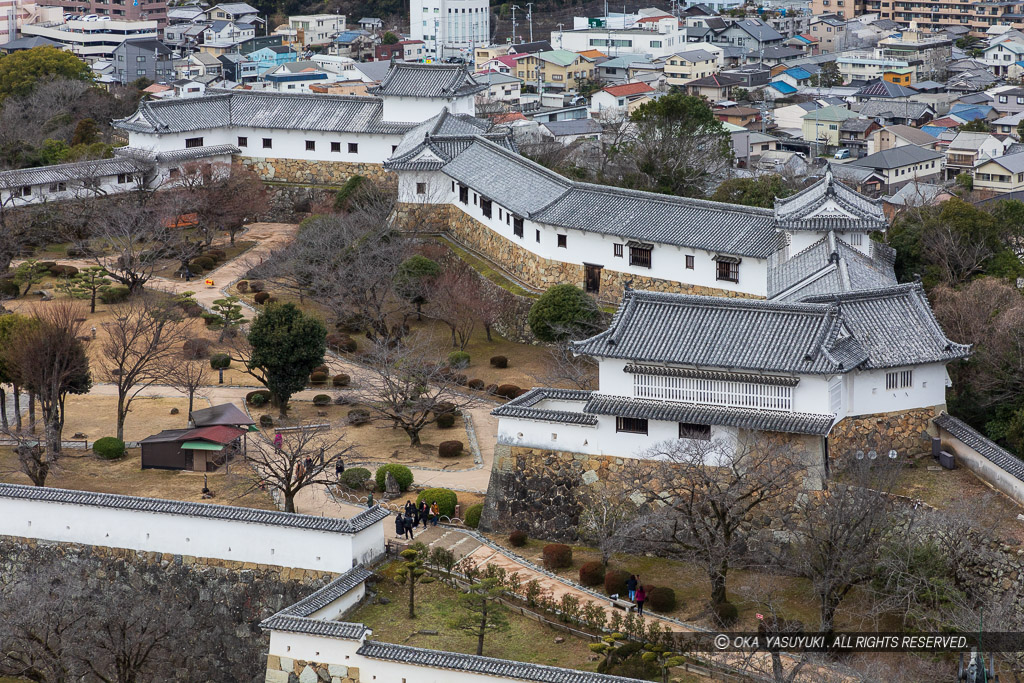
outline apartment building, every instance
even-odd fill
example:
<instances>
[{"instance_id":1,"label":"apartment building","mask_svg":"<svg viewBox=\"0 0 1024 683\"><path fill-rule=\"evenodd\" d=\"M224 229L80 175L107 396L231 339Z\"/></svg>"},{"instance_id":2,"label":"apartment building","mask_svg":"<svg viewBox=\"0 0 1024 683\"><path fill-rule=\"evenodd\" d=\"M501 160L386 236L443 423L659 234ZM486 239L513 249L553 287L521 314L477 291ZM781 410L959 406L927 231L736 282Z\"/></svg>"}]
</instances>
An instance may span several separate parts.
<instances>
[{"instance_id":1,"label":"apartment building","mask_svg":"<svg viewBox=\"0 0 1024 683\"><path fill-rule=\"evenodd\" d=\"M879 10L871 10L865 9L868 3L864 0L811 0L811 16L817 16L827 14L835 15L845 20L849 20L868 12L876 12Z\"/></svg>"},{"instance_id":2,"label":"apartment building","mask_svg":"<svg viewBox=\"0 0 1024 683\"><path fill-rule=\"evenodd\" d=\"M529 85L540 82L544 87L562 90L575 90L581 80L592 80L594 76L594 65L580 54L563 50L553 50L524 56L517 58L515 75Z\"/></svg>"},{"instance_id":3,"label":"apartment building","mask_svg":"<svg viewBox=\"0 0 1024 683\"><path fill-rule=\"evenodd\" d=\"M317 14L315 15L298 15L289 17L289 27L295 31L301 45L325 45L330 43L334 37L345 30L346 24L346 15L332 14Z\"/></svg>"},{"instance_id":4,"label":"apartment building","mask_svg":"<svg viewBox=\"0 0 1024 683\"><path fill-rule=\"evenodd\" d=\"M915 20L920 28L939 32L950 26L961 26L969 28L972 34L982 36L993 25L1009 25L1015 28L1024 29L1024 0L975 1L966 0L811 0L812 14L828 12L842 14L847 18L865 13L877 13L880 19L889 19L905 25Z\"/></svg>"},{"instance_id":5,"label":"apartment building","mask_svg":"<svg viewBox=\"0 0 1024 683\"><path fill-rule=\"evenodd\" d=\"M692 50L671 56L665 61L664 70L669 85L684 85L690 81L710 76L718 72L719 68L717 59L715 55L705 50Z\"/></svg>"}]
</instances>

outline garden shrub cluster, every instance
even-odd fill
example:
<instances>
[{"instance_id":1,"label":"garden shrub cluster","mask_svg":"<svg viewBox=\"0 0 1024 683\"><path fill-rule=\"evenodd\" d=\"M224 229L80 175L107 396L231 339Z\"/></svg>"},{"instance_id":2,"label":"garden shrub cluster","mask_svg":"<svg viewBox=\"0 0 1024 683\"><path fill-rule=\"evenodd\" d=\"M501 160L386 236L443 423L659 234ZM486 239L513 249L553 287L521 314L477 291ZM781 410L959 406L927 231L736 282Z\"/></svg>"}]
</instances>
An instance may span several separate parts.
<instances>
[{"instance_id":1,"label":"garden shrub cluster","mask_svg":"<svg viewBox=\"0 0 1024 683\"><path fill-rule=\"evenodd\" d=\"M211 344L209 340L202 338L187 339L183 344L183 354L186 359L195 360L209 357Z\"/></svg>"},{"instance_id":2,"label":"garden shrub cluster","mask_svg":"<svg viewBox=\"0 0 1024 683\"><path fill-rule=\"evenodd\" d=\"M339 476L339 483L350 489L356 490L363 488L365 482L373 477L367 468L357 467L355 468L347 469Z\"/></svg>"},{"instance_id":3,"label":"garden shrub cluster","mask_svg":"<svg viewBox=\"0 0 1024 683\"><path fill-rule=\"evenodd\" d=\"M448 440L440 443L438 447L438 453L441 458L448 458L457 457L463 453L464 445L461 441L455 440Z\"/></svg>"},{"instance_id":4,"label":"garden shrub cluster","mask_svg":"<svg viewBox=\"0 0 1024 683\"><path fill-rule=\"evenodd\" d=\"M523 547L527 544L528 536L526 532L521 530L513 530L509 536L509 543L514 547Z\"/></svg>"},{"instance_id":5,"label":"garden shrub cluster","mask_svg":"<svg viewBox=\"0 0 1024 683\"><path fill-rule=\"evenodd\" d=\"M406 466L395 463L388 463L378 467L375 475L375 479L378 490L385 491L385 479L387 472L391 472L399 486L401 491L406 491L413 482L413 475L410 469Z\"/></svg>"},{"instance_id":6,"label":"garden shrub cluster","mask_svg":"<svg viewBox=\"0 0 1024 683\"><path fill-rule=\"evenodd\" d=\"M607 571L604 578L604 584L605 592L609 595L617 594L624 597L627 593L626 583L629 578L630 574L624 571L612 569Z\"/></svg>"},{"instance_id":7,"label":"garden shrub cluster","mask_svg":"<svg viewBox=\"0 0 1024 683\"><path fill-rule=\"evenodd\" d=\"M597 586L603 584L605 577L605 567L600 561L590 561L585 563L580 567L579 574L579 580L582 585L587 586Z\"/></svg>"},{"instance_id":8,"label":"garden shrub cluster","mask_svg":"<svg viewBox=\"0 0 1024 683\"><path fill-rule=\"evenodd\" d=\"M468 507L464 514L464 522L466 526L473 529L478 528L483 509L483 503L478 503Z\"/></svg>"},{"instance_id":9,"label":"garden shrub cluster","mask_svg":"<svg viewBox=\"0 0 1024 683\"><path fill-rule=\"evenodd\" d=\"M429 508L435 500L438 505L440 514L450 518L454 516L456 507L458 504L457 494L449 489L441 488L431 488L423 491L417 496L416 503L418 505L422 502L426 502Z\"/></svg>"},{"instance_id":10,"label":"garden shrub cluster","mask_svg":"<svg viewBox=\"0 0 1024 683\"><path fill-rule=\"evenodd\" d=\"M453 368L460 369L468 367L470 364L471 359L470 354L464 351L454 351L449 353L447 359L449 365Z\"/></svg>"},{"instance_id":11,"label":"garden shrub cluster","mask_svg":"<svg viewBox=\"0 0 1024 683\"><path fill-rule=\"evenodd\" d=\"M572 548L566 544L556 543L545 545L542 552L543 560L543 566L549 570L554 570L568 568L572 566Z\"/></svg>"},{"instance_id":12,"label":"garden shrub cluster","mask_svg":"<svg viewBox=\"0 0 1024 683\"><path fill-rule=\"evenodd\" d=\"M122 458L125 453L125 442L115 437L103 437L94 442L93 447L93 451L98 457L108 460L114 460Z\"/></svg>"},{"instance_id":13,"label":"garden shrub cluster","mask_svg":"<svg viewBox=\"0 0 1024 683\"><path fill-rule=\"evenodd\" d=\"M328 406L331 402L331 397L326 394L318 394L313 397L312 402L314 406Z\"/></svg>"},{"instance_id":14,"label":"garden shrub cluster","mask_svg":"<svg viewBox=\"0 0 1024 683\"><path fill-rule=\"evenodd\" d=\"M446 429L453 427L455 422L455 413L443 413L438 416L436 421L437 428Z\"/></svg>"},{"instance_id":15,"label":"garden shrub cluster","mask_svg":"<svg viewBox=\"0 0 1024 683\"><path fill-rule=\"evenodd\" d=\"M231 362L231 358L229 354L223 353L218 353L211 356L210 361L210 367L215 370L230 368Z\"/></svg>"}]
</instances>

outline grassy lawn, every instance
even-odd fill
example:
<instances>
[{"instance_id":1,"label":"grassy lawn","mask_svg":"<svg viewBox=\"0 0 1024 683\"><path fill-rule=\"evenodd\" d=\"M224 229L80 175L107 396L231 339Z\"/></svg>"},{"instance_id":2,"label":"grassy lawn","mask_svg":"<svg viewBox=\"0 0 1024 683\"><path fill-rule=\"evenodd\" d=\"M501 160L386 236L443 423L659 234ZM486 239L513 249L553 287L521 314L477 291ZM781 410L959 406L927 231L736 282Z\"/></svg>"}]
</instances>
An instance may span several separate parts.
<instances>
[{"instance_id":1,"label":"grassy lawn","mask_svg":"<svg viewBox=\"0 0 1024 683\"><path fill-rule=\"evenodd\" d=\"M476 637L448 626L449 620L461 613L457 591L439 581L416 587L417 619L408 619L408 589L386 579L378 584L379 594L391 601L387 605L367 604L345 619L364 623L373 630L373 639L425 648L472 654L476 653ZM592 662L587 641L563 633L529 618L514 613L509 615L510 629L502 633L490 633L485 637L484 656L592 671L596 670L596 662ZM556 644L555 637L564 637L564 642ZM436 635L425 634L420 631L437 631Z\"/></svg>"},{"instance_id":2,"label":"grassy lawn","mask_svg":"<svg viewBox=\"0 0 1024 683\"><path fill-rule=\"evenodd\" d=\"M181 429L188 426L188 398L150 398L140 397L133 401L125 423L125 441L138 441L165 429ZM67 397L65 406L66 416L64 435L65 439L80 438L73 435L81 433L91 442L103 437L116 435L116 398L112 396L73 395ZM197 397L193 407L197 409L208 407L209 402ZM178 414L172 415L170 410L178 408Z\"/></svg>"},{"instance_id":3,"label":"grassy lawn","mask_svg":"<svg viewBox=\"0 0 1024 683\"><path fill-rule=\"evenodd\" d=\"M207 500L202 499L203 473L160 470L142 470L140 449L129 449L125 457L118 461L101 460L88 452L68 450L59 462L59 468L47 478L46 485L50 487L194 502L203 502L271 510L277 509L267 493L246 493L250 480L244 464L239 461L231 464L231 474L220 472L208 474L207 482L215 497ZM0 451L0 480L10 483L31 484L28 478L17 472L7 473L18 465L13 451L7 448Z\"/></svg>"}]
</instances>

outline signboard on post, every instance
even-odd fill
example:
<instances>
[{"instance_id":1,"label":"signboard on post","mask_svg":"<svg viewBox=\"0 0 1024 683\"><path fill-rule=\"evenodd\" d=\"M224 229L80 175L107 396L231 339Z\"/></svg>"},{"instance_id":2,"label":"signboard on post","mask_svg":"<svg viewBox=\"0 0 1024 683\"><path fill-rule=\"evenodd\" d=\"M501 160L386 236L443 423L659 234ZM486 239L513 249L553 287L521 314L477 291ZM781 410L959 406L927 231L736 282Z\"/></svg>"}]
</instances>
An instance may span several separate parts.
<instances>
[{"instance_id":1,"label":"signboard on post","mask_svg":"<svg viewBox=\"0 0 1024 683\"><path fill-rule=\"evenodd\" d=\"M602 28L606 27L606 19L602 18L590 17L592 18L588 18L588 28Z\"/></svg>"}]
</instances>

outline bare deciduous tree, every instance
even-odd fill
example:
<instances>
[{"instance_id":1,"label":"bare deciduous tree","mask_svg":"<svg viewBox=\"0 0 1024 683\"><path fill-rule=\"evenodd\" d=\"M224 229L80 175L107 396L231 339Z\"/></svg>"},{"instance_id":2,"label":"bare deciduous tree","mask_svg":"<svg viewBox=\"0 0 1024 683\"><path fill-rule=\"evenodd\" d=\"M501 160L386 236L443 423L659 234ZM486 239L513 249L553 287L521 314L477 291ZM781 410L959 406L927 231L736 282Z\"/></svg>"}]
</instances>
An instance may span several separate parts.
<instances>
[{"instance_id":1,"label":"bare deciduous tree","mask_svg":"<svg viewBox=\"0 0 1024 683\"><path fill-rule=\"evenodd\" d=\"M407 338L393 343L376 342L368 349L363 358L367 371L361 382L360 394L361 402L373 413L402 430L409 436L411 445L420 445L420 431L437 420L440 404L447 404L446 408L458 411L474 404L474 400L461 392L450 372L436 357L424 341L411 340Z\"/></svg>"},{"instance_id":2,"label":"bare deciduous tree","mask_svg":"<svg viewBox=\"0 0 1024 683\"><path fill-rule=\"evenodd\" d=\"M180 346L185 339L187 330L180 313L170 302L156 295L139 295L131 297L128 301L111 307L112 321L104 324L107 336L100 349L106 366L100 371L100 377L117 386L117 438L123 439L125 419L133 401L144 389L166 377L166 369L171 362L179 361Z\"/></svg>"},{"instance_id":3,"label":"bare deciduous tree","mask_svg":"<svg viewBox=\"0 0 1024 683\"><path fill-rule=\"evenodd\" d=\"M549 345L542 372L532 376L543 386L567 387L584 390L592 390L597 388L597 364L592 357L574 354L570 341L564 340Z\"/></svg>"},{"instance_id":4,"label":"bare deciduous tree","mask_svg":"<svg viewBox=\"0 0 1024 683\"><path fill-rule=\"evenodd\" d=\"M786 443L767 434L746 433L729 440L718 438L712 440L682 439L664 442L649 449L642 459L633 461L623 469L628 488L659 507L655 513L664 519L667 538L653 539L666 544L669 551L684 551L703 567L711 584L710 600L713 606L726 602L727 579L730 568L744 557L748 538L745 529L751 514L769 503L784 504L801 484L806 465L797 460ZM658 492L650 490L649 483L653 478L663 483Z\"/></svg>"},{"instance_id":5,"label":"bare deciduous tree","mask_svg":"<svg viewBox=\"0 0 1024 683\"><path fill-rule=\"evenodd\" d=\"M586 490L578 497L581 507L577 534L584 540L597 546L602 556L602 563L607 566L613 554L631 546L632 532L644 526L647 522L647 517L629 497L608 495L606 490Z\"/></svg>"},{"instance_id":6,"label":"bare deciduous tree","mask_svg":"<svg viewBox=\"0 0 1024 683\"><path fill-rule=\"evenodd\" d=\"M480 281L476 272L461 260L453 259L445 263L445 269L430 282L427 297L429 304L428 315L446 325L451 333L451 346L464 350L469 342L478 320L476 305L482 296Z\"/></svg>"},{"instance_id":7,"label":"bare deciduous tree","mask_svg":"<svg viewBox=\"0 0 1024 683\"><path fill-rule=\"evenodd\" d=\"M165 371L165 375L169 384L184 393L188 396L188 415L192 414L195 394L202 387L209 383L211 371L209 363L203 359L187 360L172 357L168 360L169 364Z\"/></svg>"},{"instance_id":8,"label":"bare deciduous tree","mask_svg":"<svg viewBox=\"0 0 1024 683\"><path fill-rule=\"evenodd\" d=\"M149 193L137 191L116 199L107 200L92 227L91 238L87 244L82 245L82 251L90 254L97 265L105 268L111 278L135 293L142 289L152 276L165 245L169 243L166 227L162 225L162 213L149 202Z\"/></svg>"},{"instance_id":9,"label":"bare deciduous tree","mask_svg":"<svg viewBox=\"0 0 1024 683\"><path fill-rule=\"evenodd\" d=\"M296 512L295 497L303 489L311 485L332 485L336 483L334 472L336 463L344 458L352 446L341 446L344 436L334 436L313 426L301 426L281 432L282 440L280 448L263 439L259 439L248 451L245 457L255 473L254 483L247 492L270 489L279 493L283 499L285 512Z\"/></svg>"}]
</instances>

